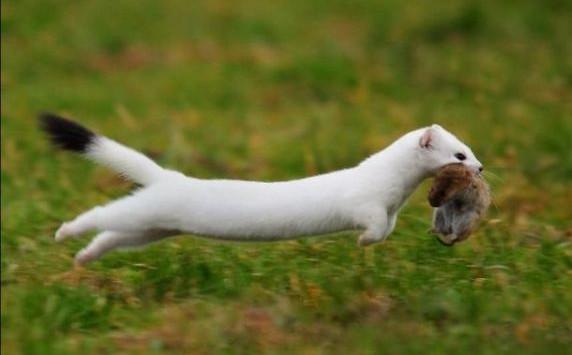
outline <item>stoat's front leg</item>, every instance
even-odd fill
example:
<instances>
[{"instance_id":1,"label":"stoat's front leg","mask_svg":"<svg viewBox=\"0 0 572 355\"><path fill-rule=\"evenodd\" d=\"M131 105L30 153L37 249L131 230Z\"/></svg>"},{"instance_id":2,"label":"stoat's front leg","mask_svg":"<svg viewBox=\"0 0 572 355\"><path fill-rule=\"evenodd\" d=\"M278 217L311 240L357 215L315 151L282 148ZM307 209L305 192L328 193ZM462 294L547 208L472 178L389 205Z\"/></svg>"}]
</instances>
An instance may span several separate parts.
<instances>
[{"instance_id":1,"label":"stoat's front leg","mask_svg":"<svg viewBox=\"0 0 572 355\"><path fill-rule=\"evenodd\" d=\"M383 241L387 237L388 233L386 233L388 229L388 218L387 213L385 209L380 209L368 214L365 219L365 230L360 236L358 240L358 245L363 247Z\"/></svg>"}]
</instances>

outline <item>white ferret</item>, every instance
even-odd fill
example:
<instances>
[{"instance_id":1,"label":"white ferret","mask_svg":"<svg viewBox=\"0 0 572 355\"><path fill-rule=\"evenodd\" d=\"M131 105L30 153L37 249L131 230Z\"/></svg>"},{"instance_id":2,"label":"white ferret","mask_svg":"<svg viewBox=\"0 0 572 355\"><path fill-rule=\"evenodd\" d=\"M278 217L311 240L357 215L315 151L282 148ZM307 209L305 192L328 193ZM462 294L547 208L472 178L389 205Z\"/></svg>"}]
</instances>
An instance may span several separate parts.
<instances>
[{"instance_id":1,"label":"white ferret","mask_svg":"<svg viewBox=\"0 0 572 355\"><path fill-rule=\"evenodd\" d=\"M55 145L65 150L73 151L110 168L144 187L130 195L86 211L71 221L63 223L54 236L57 242L92 231L99 232L87 247L78 252L75 259L77 264L86 264L117 248L139 246L171 236L187 233L217 239L237 241L275 241L347 230L364 229L359 238L359 245L364 246L383 241L394 229L399 210L418 185L446 164L459 163L478 171L482 166L470 149L453 135L438 125L434 125L407 133L383 150L367 158L357 166L324 174L290 181L264 182L233 180L206 180L186 176L178 172L162 168L146 156L105 137L98 135L76 123L53 114L43 114L39 117L41 126Z\"/></svg>"}]
</instances>

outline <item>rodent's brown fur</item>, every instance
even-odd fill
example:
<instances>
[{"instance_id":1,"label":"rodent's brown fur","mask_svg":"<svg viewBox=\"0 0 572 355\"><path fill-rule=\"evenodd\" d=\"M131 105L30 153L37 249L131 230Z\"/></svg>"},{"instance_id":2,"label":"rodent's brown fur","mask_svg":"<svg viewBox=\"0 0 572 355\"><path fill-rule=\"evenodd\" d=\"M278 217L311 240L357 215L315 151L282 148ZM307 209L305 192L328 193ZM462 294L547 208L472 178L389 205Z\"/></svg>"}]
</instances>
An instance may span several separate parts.
<instances>
[{"instance_id":1,"label":"rodent's brown fur","mask_svg":"<svg viewBox=\"0 0 572 355\"><path fill-rule=\"evenodd\" d=\"M435 208L432 232L438 234L441 242L446 245L451 245L467 238L476 228L479 222L484 216L490 204L490 192L488 186L480 174L475 173L462 164L449 164L438 171L428 196L429 203Z\"/></svg>"}]
</instances>

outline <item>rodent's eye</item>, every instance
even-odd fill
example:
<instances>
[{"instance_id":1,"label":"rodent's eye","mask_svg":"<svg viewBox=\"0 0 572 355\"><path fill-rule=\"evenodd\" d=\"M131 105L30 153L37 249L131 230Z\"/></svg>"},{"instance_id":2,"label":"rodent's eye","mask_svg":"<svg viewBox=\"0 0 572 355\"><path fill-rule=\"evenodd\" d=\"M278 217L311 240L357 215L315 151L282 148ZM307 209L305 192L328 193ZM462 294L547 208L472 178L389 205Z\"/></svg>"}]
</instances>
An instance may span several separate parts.
<instances>
[{"instance_id":1,"label":"rodent's eye","mask_svg":"<svg viewBox=\"0 0 572 355\"><path fill-rule=\"evenodd\" d=\"M462 161L466 160L466 156L462 153L457 153L454 155L458 160Z\"/></svg>"}]
</instances>

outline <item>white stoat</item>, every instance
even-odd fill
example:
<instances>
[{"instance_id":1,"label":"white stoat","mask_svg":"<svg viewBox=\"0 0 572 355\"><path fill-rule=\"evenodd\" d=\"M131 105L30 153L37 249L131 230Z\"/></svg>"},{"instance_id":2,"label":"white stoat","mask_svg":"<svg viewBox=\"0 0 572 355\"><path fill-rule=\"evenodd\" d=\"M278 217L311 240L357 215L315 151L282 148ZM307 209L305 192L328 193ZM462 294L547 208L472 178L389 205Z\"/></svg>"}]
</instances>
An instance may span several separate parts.
<instances>
[{"instance_id":1,"label":"white stoat","mask_svg":"<svg viewBox=\"0 0 572 355\"><path fill-rule=\"evenodd\" d=\"M40 119L41 126L56 146L79 153L118 172L125 177L144 186L133 194L94 208L63 224L54 236L58 242L94 230L101 232L88 245L76 255L76 263L85 264L116 248L143 245L170 236L186 233L223 240L246 241L274 241L354 229L363 229L358 242L363 246L383 241L393 230L398 212L408 197L420 183L444 165L461 162L474 170L483 168L470 149L453 135L438 125L434 125L407 133L385 149L371 156L354 167L301 179L277 182L262 182L235 180L205 180L186 176L178 172L162 168L144 155L105 137L96 134L74 122L52 114L41 114Z\"/></svg>"}]
</instances>

